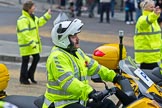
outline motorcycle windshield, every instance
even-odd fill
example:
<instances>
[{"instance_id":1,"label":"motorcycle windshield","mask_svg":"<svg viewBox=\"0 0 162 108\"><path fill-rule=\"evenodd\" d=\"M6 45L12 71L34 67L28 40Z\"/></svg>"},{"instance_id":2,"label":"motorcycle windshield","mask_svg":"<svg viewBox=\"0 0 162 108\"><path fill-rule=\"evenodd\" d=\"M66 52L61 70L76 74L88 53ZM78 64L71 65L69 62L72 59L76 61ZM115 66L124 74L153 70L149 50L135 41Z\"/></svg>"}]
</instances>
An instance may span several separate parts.
<instances>
[{"instance_id":1,"label":"motorcycle windshield","mask_svg":"<svg viewBox=\"0 0 162 108\"><path fill-rule=\"evenodd\" d=\"M60 12L56 19L54 20L53 25L55 25L63 21L65 21L69 20L68 16L63 12Z\"/></svg>"},{"instance_id":2,"label":"motorcycle windshield","mask_svg":"<svg viewBox=\"0 0 162 108\"><path fill-rule=\"evenodd\" d=\"M149 95L147 96L152 97L150 94L146 93L146 92L148 89L149 88L148 85L143 82L142 79L139 78L137 81L138 76L135 74L135 72L137 68L138 67L133 66L129 61L130 60L126 59L124 60L120 60L119 62L119 66L122 71L127 74L131 76L135 77L137 78L132 78L135 82L136 84L137 82L140 92L144 95Z\"/></svg>"}]
</instances>

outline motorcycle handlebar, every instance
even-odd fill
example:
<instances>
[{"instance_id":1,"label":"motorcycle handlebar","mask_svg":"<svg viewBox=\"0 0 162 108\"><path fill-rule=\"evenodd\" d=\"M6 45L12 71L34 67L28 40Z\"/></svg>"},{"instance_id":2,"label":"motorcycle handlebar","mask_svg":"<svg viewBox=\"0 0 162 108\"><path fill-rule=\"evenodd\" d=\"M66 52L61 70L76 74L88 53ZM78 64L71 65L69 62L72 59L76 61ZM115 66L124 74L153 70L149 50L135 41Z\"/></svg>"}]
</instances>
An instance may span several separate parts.
<instances>
[{"instance_id":1,"label":"motorcycle handlebar","mask_svg":"<svg viewBox=\"0 0 162 108\"><path fill-rule=\"evenodd\" d=\"M108 96L112 95L116 93L116 87L111 87L113 88L103 90L103 92L102 90L103 96Z\"/></svg>"},{"instance_id":2,"label":"motorcycle handlebar","mask_svg":"<svg viewBox=\"0 0 162 108\"><path fill-rule=\"evenodd\" d=\"M111 87L113 88L102 90L104 91L100 91L102 92L103 96L101 100L101 102L107 98L108 97L116 93L116 88L115 87ZM93 99L89 99L89 102L93 102L94 100Z\"/></svg>"}]
</instances>

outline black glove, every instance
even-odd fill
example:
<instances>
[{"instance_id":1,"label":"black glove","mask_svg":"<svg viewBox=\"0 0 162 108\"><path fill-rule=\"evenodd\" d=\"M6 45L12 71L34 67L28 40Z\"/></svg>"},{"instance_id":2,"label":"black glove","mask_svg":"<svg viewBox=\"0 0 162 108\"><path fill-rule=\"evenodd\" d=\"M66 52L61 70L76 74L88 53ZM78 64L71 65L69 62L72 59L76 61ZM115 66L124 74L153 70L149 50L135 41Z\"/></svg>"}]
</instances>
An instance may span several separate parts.
<instances>
[{"instance_id":1,"label":"black glove","mask_svg":"<svg viewBox=\"0 0 162 108\"><path fill-rule=\"evenodd\" d=\"M122 80L127 79L125 77L119 74L118 74L114 77L113 82L113 83L117 83L120 84L120 80Z\"/></svg>"},{"instance_id":2,"label":"black glove","mask_svg":"<svg viewBox=\"0 0 162 108\"><path fill-rule=\"evenodd\" d=\"M89 95L88 94L89 99L93 99L93 101L98 102L102 100L104 96L104 94L100 91L93 90Z\"/></svg>"}]
</instances>

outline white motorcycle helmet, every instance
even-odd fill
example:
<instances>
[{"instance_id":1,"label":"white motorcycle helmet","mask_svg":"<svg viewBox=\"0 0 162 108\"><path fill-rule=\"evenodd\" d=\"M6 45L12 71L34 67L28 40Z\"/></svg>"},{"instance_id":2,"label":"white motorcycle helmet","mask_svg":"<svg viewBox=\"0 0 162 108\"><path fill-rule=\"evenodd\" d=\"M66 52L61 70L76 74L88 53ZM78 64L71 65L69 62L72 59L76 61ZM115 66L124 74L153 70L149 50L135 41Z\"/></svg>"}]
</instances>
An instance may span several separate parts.
<instances>
[{"instance_id":1,"label":"white motorcycle helmet","mask_svg":"<svg viewBox=\"0 0 162 108\"><path fill-rule=\"evenodd\" d=\"M69 39L70 34L71 35L74 35L80 32L83 25L84 24L80 21L82 20L76 19L72 20L74 21L63 20L65 21L57 22L59 23L54 22L54 26L51 33L53 43L57 46L61 47L62 48L67 49L68 47L71 43Z\"/></svg>"}]
</instances>

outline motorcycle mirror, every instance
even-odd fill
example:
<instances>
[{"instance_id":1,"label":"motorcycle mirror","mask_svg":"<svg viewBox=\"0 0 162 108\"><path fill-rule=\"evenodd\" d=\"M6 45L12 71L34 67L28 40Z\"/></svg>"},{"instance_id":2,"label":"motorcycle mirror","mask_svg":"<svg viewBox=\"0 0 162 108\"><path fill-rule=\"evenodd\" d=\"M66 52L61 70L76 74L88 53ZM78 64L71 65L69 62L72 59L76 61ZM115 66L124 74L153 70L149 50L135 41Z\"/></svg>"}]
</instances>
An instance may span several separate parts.
<instances>
[{"instance_id":1,"label":"motorcycle mirror","mask_svg":"<svg viewBox=\"0 0 162 108\"><path fill-rule=\"evenodd\" d=\"M124 31L123 30L119 30L119 37L123 37L124 35Z\"/></svg>"},{"instance_id":2,"label":"motorcycle mirror","mask_svg":"<svg viewBox=\"0 0 162 108\"><path fill-rule=\"evenodd\" d=\"M91 80L94 82L103 83L103 82L101 78L98 74L94 74L96 75L91 76Z\"/></svg>"}]
</instances>

